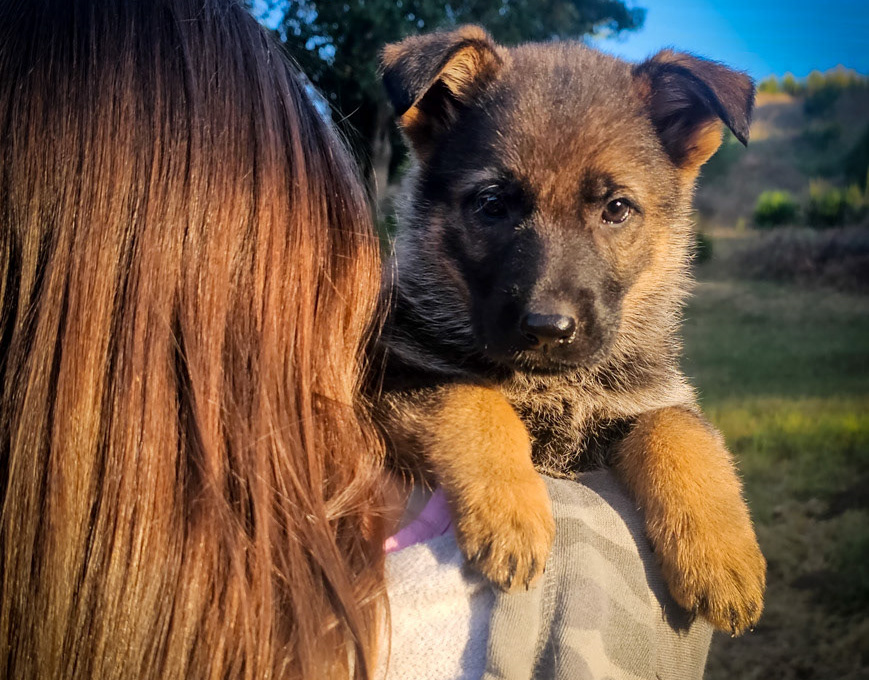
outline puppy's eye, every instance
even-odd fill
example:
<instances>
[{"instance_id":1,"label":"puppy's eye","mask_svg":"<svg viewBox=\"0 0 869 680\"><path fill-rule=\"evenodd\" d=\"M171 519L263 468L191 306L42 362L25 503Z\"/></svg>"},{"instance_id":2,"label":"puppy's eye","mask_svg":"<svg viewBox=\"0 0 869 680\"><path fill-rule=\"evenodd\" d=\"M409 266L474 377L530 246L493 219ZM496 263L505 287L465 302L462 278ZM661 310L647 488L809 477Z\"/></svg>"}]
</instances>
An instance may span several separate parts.
<instances>
[{"instance_id":1,"label":"puppy's eye","mask_svg":"<svg viewBox=\"0 0 869 680\"><path fill-rule=\"evenodd\" d=\"M476 200L476 211L482 214L489 219L500 219L506 217L508 210L506 202L498 192L491 190L486 190L477 195Z\"/></svg>"},{"instance_id":2,"label":"puppy's eye","mask_svg":"<svg viewBox=\"0 0 869 680\"><path fill-rule=\"evenodd\" d=\"M605 223L614 224L620 224L626 221L632 212L632 205L623 199L614 199L607 203L602 213L602 219Z\"/></svg>"}]
</instances>

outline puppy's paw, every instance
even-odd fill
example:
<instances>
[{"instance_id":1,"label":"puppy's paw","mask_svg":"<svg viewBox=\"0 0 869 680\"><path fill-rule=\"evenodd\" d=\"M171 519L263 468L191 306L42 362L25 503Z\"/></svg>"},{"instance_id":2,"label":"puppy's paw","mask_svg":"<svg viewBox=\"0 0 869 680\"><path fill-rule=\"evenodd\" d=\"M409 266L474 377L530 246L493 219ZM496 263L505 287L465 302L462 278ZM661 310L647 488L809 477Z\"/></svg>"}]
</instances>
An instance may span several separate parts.
<instances>
[{"instance_id":1,"label":"puppy's paw","mask_svg":"<svg viewBox=\"0 0 869 680\"><path fill-rule=\"evenodd\" d=\"M689 611L702 615L718 628L736 635L755 625L762 611L766 576L766 563L760 551L735 467L719 433L692 408L670 407L646 413L638 417L633 429L621 444L616 460L619 471L646 513L647 532L661 564L664 577L676 602Z\"/></svg>"},{"instance_id":2,"label":"puppy's paw","mask_svg":"<svg viewBox=\"0 0 869 680\"><path fill-rule=\"evenodd\" d=\"M752 526L747 518L723 532L719 523L703 526L703 521L695 517L687 523L690 530L669 537L656 546L664 577L676 602L687 610L703 616L716 628L736 636L755 626L762 612L766 578L766 563L758 545Z\"/></svg>"},{"instance_id":3,"label":"puppy's paw","mask_svg":"<svg viewBox=\"0 0 869 680\"><path fill-rule=\"evenodd\" d=\"M459 545L472 566L498 587L506 591L528 588L542 575L555 534L555 527L549 497L543 480L533 471L525 478L507 483L494 483L483 481L466 487L452 499Z\"/></svg>"}]
</instances>

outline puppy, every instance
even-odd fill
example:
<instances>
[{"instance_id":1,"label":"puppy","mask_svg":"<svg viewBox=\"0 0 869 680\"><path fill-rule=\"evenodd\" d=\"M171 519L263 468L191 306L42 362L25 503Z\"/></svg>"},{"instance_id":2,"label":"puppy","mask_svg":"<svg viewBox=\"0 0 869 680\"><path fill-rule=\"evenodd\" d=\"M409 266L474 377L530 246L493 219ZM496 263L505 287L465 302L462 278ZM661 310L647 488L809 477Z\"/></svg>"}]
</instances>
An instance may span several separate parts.
<instances>
[{"instance_id":1,"label":"puppy","mask_svg":"<svg viewBox=\"0 0 869 680\"><path fill-rule=\"evenodd\" d=\"M382 77L415 161L402 190L395 250L390 317L379 347L388 369L375 412L389 439L395 464L442 486L453 511L458 540L469 561L502 589L530 585L542 572L555 531L548 496L537 471L564 476L604 463L613 467L645 513L648 534L675 600L735 635L754 625L761 613L766 570L732 460L719 434L699 412L694 392L679 369L679 322L688 284L692 236L689 211L697 171L720 145L722 123L746 143L755 90L747 75L690 55L666 50L636 66L570 41L503 48L475 25L450 32L414 37L384 48Z\"/></svg>"}]
</instances>

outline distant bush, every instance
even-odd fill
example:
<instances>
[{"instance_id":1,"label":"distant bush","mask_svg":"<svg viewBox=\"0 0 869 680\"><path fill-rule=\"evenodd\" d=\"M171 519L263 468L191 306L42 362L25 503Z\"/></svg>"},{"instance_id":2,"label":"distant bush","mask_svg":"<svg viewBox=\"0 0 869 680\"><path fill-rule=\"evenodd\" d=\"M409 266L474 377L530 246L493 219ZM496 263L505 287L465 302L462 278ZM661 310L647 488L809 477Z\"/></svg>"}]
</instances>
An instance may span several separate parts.
<instances>
[{"instance_id":1,"label":"distant bush","mask_svg":"<svg viewBox=\"0 0 869 680\"><path fill-rule=\"evenodd\" d=\"M809 198L806 210L806 220L808 225L815 228L821 228L837 226L843 224L845 220L845 203L843 191L820 181L813 180L810 184Z\"/></svg>"},{"instance_id":2,"label":"distant bush","mask_svg":"<svg viewBox=\"0 0 869 680\"><path fill-rule=\"evenodd\" d=\"M809 93L828 88L843 91L856 88L865 88L869 83L869 78L860 74L852 69L848 69L840 65L825 72L821 72L816 70L811 72L806 80L806 87Z\"/></svg>"},{"instance_id":3,"label":"distant bush","mask_svg":"<svg viewBox=\"0 0 869 680\"><path fill-rule=\"evenodd\" d=\"M839 123L831 122L811 125L805 129L801 136L802 141L803 141L817 151L826 151L827 148L841 137L842 127Z\"/></svg>"},{"instance_id":4,"label":"distant bush","mask_svg":"<svg viewBox=\"0 0 869 680\"><path fill-rule=\"evenodd\" d=\"M807 116L814 117L819 117L828 113L836 102L841 94L842 90L832 87L823 87L807 93L804 100L803 109Z\"/></svg>"},{"instance_id":5,"label":"distant bush","mask_svg":"<svg viewBox=\"0 0 869 680\"><path fill-rule=\"evenodd\" d=\"M867 87L867 79L854 71L846 69L840 66L825 73L813 70L806 79L804 109L805 113L809 116L820 116L826 114L833 106L843 92L850 90Z\"/></svg>"},{"instance_id":6,"label":"distant bush","mask_svg":"<svg viewBox=\"0 0 869 680\"><path fill-rule=\"evenodd\" d=\"M859 292L869 292L869 229L857 227L829 229L822 232L804 228L788 228L778 229L759 239L735 257L742 274L750 278L809 283L823 283L844 290Z\"/></svg>"},{"instance_id":7,"label":"distant bush","mask_svg":"<svg viewBox=\"0 0 869 680\"><path fill-rule=\"evenodd\" d=\"M762 81L758 87L758 92L769 93L786 93L795 97L805 97L804 107L807 115L818 115L828 110L835 102L841 92L852 89L869 87L869 78L863 76L855 71L840 66L825 72L812 71L806 79L797 79L792 73L787 73L780 79L774 76L770 76Z\"/></svg>"},{"instance_id":8,"label":"distant bush","mask_svg":"<svg viewBox=\"0 0 869 680\"><path fill-rule=\"evenodd\" d=\"M797 80L792 73L786 73L781 82L781 90L793 96L797 96L803 94L804 90L804 85Z\"/></svg>"},{"instance_id":9,"label":"distant bush","mask_svg":"<svg viewBox=\"0 0 869 680\"><path fill-rule=\"evenodd\" d=\"M774 94L780 91L777 77L775 75L771 75L759 82L757 86L757 92L764 93Z\"/></svg>"},{"instance_id":10,"label":"distant bush","mask_svg":"<svg viewBox=\"0 0 869 680\"><path fill-rule=\"evenodd\" d=\"M799 208L797 203L788 191L771 190L763 192L758 198L754 212L754 222L758 227L766 228L795 223L799 212Z\"/></svg>"},{"instance_id":11,"label":"distant bush","mask_svg":"<svg viewBox=\"0 0 869 680\"><path fill-rule=\"evenodd\" d=\"M869 211L869 191L865 194L857 184L851 184L844 192L846 208L846 219L852 222L859 222Z\"/></svg>"},{"instance_id":12,"label":"distant bush","mask_svg":"<svg viewBox=\"0 0 869 680\"><path fill-rule=\"evenodd\" d=\"M771 94L786 93L795 96L799 96L805 93L805 83L798 80L793 74L788 72L780 79L773 75L771 75L761 81L757 88L758 92Z\"/></svg>"},{"instance_id":13,"label":"distant bush","mask_svg":"<svg viewBox=\"0 0 869 680\"><path fill-rule=\"evenodd\" d=\"M869 192L869 125L867 125L862 134L850 151L848 152L843 161L843 167L847 180L861 186Z\"/></svg>"},{"instance_id":14,"label":"distant bush","mask_svg":"<svg viewBox=\"0 0 869 680\"><path fill-rule=\"evenodd\" d=\"M823 229L860 221L867 214L867 202L859 186L854 184L847 189L840 189L820 180L811 180L809 190L809 197L805 212L807 226Z\"/></svg>"}]
</instances>

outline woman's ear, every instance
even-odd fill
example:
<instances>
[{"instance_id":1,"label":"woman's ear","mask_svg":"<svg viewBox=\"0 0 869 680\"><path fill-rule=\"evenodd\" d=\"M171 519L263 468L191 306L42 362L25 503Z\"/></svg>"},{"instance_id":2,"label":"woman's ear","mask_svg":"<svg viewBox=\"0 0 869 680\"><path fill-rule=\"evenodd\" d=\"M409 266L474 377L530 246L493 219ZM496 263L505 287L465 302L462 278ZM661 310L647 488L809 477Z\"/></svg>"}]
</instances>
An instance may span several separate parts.
<instances>
[{"instance_id":1,"label":"woman's ear","mask_svg":"<svg viewBox=\"0 0 869 680\"><path fill-rule=\"evenodd\" d=\"M714 154L721 142L721 122L725 124L743 144L747 144L755 92L754 83L746 74L729 68L719 63L688 54L665 50L634 67L633 74L659 137L671 160L693 180L702 165Z\"/></svg>"},{"instance_id":2,"label":"woman's ear","mask_svg":"<svg viewBox=\"0 0 869 680\"><path fill-rule=\"evenodd\" d=\"M421 158L426 157L441 135L453 125L462 107L468 105L487 83L491 82L505 63L507 55L482 28L471 25L452 31L412 37L385 47L381 57L381 71L385 89L399 119L399 123L417 156Z\"/></svg>"}]
</instances>

